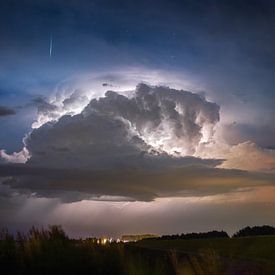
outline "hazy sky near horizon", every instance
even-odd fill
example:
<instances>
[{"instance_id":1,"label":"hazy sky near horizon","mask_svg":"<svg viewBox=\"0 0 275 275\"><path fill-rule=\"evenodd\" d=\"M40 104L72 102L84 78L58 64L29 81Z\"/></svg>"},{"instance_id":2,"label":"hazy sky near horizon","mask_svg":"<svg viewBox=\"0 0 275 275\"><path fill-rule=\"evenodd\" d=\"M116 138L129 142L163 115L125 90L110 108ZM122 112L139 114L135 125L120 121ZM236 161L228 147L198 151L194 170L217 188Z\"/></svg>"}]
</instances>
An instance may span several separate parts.
<instances>
[{"instance_id":1,"label":"hazy sky near horizon","mask_svg":"<svg viewBox=\"0 0 275 275\"><path fill-rule=\"evenodd\" d=\"M274 225L275 167L275 94L274 89L275 55L275 1L204 1L174 0L124 1L104 0L98 1L8 0L0 3L0 196L0 224L14 230L37 224L60 223L74 236L93 234L117 235L124 233L150 232L159 234L224 228L232 232L240 226L267 223Z\"/></svg>"}]
</instances>

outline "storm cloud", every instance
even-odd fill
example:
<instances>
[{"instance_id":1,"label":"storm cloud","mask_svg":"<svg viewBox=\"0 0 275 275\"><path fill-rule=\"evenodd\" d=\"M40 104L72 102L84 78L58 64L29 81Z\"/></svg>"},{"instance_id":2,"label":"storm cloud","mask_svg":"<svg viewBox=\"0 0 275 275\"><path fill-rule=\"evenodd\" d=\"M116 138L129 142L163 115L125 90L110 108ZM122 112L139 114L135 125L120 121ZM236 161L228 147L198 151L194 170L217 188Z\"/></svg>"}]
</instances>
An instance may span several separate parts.
<instances>
[{"instance_id":1,"label":"storm cloud","mask_svg":"<svg viewBox=\"0 0 275 275\"><path fill-rule=\"evenodd\" d=\"M23 151L27 160L25 164L17 165L8 164L0 166L0 177L10 177L5 183L16 189L23 190L28 190L42 197L59 197L66 201L112 197L119 200L133 200L150 201L159 197L219 194L244 187L273 184L274 176L260 173L254 173L233 169L221 169L216 167L223 165L225 159L217 158L203 158L193 156L202 144L211 144L215 126L219 119L219 105L209 102L204 97L187 91L171 89L167 87L151 86L144 84L139 84L133 92L126 96L113 91L106 92L105 96L97 99L92 99L80 113L73 115L68 114L62 115L69 105L80 106L86 103L87 98L78 91L73 93L66 99L62 99L62 103L59 107L41 99L37 100L38 108L38 115L42 115L47 118L45 123L41 126L32 130L24 140L25 147ZM2 151L2 155L7 161L9 156Z\"/></svg>"},{"instance_id":2,"label":"storm cloud","mask_svg":"<svg viewBox=\"0 0 275 275\"><path fill-rule=\"evenodd\" d=\"M65 115L56 120L53 116L57 112L57 107L45 102L38 110L52 119L52 120L33 130L24 141L27 149L31 156L27 164L43 166L61 168L67 167L99 169L105 169L121 165L135 167L135 162L139 162L145 153L164 156L168 155L184 157L193 155L197 147L201 142L211 138L214 126L219 121L219 106L209 102L199 95L189 92L176 90L165 87L156 87L140 84L132 94L128 97L113 91L106 92L105 96L98 99L92 99L82 112L76 115ZM74 97L70 97L63 101L63 108L67 108L67 103Z\"/></svg>"},{"instance_id":3,"label":"storm cloud","mask_svg":"<svg viewBox=\"0 0 275 275\"><path fill-rule=\"evenodd\" d=\"M145 84L139 84L133 96L129 98L111 91L107 92L106 95L98 100L94 99L89 104L83 111L84 116L97 112L98 113L121 118L129 124L132 130L146 142L155 148L171 153L178 153L181 155L193 155L197 146L204 137L207 141L212 135L213 128L219 120L219 105L209 102L199 95L190 92L174 90L167 87L152 87ZM205 128L208 134L203 136Z\"/></svg>"}]
</instances>

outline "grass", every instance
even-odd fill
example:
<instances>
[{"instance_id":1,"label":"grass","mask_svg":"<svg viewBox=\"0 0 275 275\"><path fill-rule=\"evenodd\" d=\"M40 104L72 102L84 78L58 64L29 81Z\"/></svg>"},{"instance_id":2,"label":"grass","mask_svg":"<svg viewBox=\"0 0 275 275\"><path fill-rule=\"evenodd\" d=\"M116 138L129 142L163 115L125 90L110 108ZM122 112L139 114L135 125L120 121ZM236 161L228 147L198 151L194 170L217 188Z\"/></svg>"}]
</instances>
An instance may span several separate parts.
<instances>
[{"instance_id":1,"label":"grass","mask_svg":"<svg viewBox=\"0 0 275 275\"><path fill-rule=\"evenodd\" d=\"M132 245L134 245L145 248L180 252L187 253L194 255L204 253L208 250L213 251L222 257L245 260L256 262L267 265L275 269L275 236L257 236L255 237L224 238L210 239L206 239L184 240L179 239L177 240L143 240Z\"/></svg>"},{"instance_id":2,"label":"grass","mask_svg":"<svg viewBox=\"0 0 275 275\"><path fill-rule=\"evenodd\" d=\"M275 236L204 239L188 239L158 240L146 239L141 241L129 243L110 243L100 244L92 238L80 240L69 239L61 227L52 226L47 229L39 229L33 228L26 234L19 233L15 236L11 235L6 230L0 231L0 258L1 274L46 274L67 275L71 274L120 275L211 275L248 274L252 275L265 274L275 274Z\"/></svg>"}]
</instances>

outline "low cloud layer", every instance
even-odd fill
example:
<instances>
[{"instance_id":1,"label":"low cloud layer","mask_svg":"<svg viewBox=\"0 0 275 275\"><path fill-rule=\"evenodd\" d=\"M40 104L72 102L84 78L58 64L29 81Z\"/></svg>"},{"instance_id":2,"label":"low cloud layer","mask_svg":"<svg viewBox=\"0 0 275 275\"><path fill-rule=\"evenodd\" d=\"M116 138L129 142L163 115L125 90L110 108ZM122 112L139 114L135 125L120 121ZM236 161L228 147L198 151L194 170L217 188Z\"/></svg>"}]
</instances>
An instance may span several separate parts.
<instances>
[{"instance_id":1,"label":"low cloud layer","mask_svg":"<svg viewBox=\"0 0 275 275\"><path fill-rule=\"evenodd\" d=\"M241 189L229 194L202 197L167 198L160 198L150 202L124 202L85 200L72 203L61 203L56 199L47 199L15 193L7 186L0 185L0 211L1 223L14 232L27 230L33 225L46 227L50 224L60 224L71 237L99 236L119 237L124 234L139 234L143 233L170 234L185 232L199 232L213 230L225 230L231 234L243 227L250 225L259 225L266 224L275 225L274 213L275 209L275 187L264 187Z\"/></svg>"},{"instance_id":2,"label":"low cloud layer","mask_svg":"<svg viewBox=\"0 0 275 275\"><path fill-rule=\"evenodd\" d=\"M230 192L236 189L255 186L271 185L274 180L274 176L254 173L249 173L244 171L212 168L213 162L210 161L210 167L198 165L196 160L182 159L182 163L172 166L170 160L167 161L170 166L160 166L156 158L157 164L148 162L142 167L135 169L128 169L124 167L117 167L117 169L100 171L84 169L59 169L35 167L27 165L20 166L16 165L6 165L0 166L0 176L7 178L12 175L15 176L5 181L5 183L14 188L21 191L28 190L41 197L58 197L65 201L75 201L85 199L104 199L109 197L113 200L135 200L148 201L153 200L159 197L188 196L203 196L213 194L218 194ZM194 165L190 165L193 161Z\"/></svg>"},{"instance_id":3,"label":"low cloud layer","mask_svg":"<svg viewBox=\"0 0 275 275\"><path fill-rule=\"evenodd\" d=\"M33 129L24 140L25 147L22 152L9 155L2 150L0 154L7 162L26 162L25 164L15 165L8 164L0 166L0 177L7 177L6 183L16 189L27 190L43 197L59 197L66 201L77 201L85 198L102 199L111 197L118 200L136 200L149 201L160 197L220 194L240 188L274 184L274 175L261 172L273 172L275 159L272 151L268 160L264 151L250 143L233 147L215 141L215 127L219 120L219 106L194 93L162 87L140 84L128 96L112 91L106 92L105 96L90 101L83 92L76 90L66 97L62 97L53 104L42 98L35 99L35 103L38 107L38 119ZM261 166L250 165L247 156L252 150L256 163L261 158ZM247 172L236 169L243 169L259 172ZM84 109L78 113L79 108Z\"/></svg>"},{"instance_id":4,"label":"low cloud layer","mask_svg":"<svg viewBox=\"0 0 275 275\"><path fill-rule=\"evenodd\" d=\"M4 106L0 106L0 117L6 116L13 115L16 113L15 110L12 109L8 107Z\"/></svg>"}]
</instances>

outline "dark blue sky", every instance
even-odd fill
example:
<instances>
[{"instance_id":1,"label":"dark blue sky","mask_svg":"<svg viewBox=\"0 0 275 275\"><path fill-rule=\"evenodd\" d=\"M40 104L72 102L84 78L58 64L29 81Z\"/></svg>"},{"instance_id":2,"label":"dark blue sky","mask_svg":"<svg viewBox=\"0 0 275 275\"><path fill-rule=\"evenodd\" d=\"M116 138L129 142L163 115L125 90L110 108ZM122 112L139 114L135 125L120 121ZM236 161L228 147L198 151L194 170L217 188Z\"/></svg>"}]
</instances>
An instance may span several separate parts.
<instances>
[{"instance_id":1,"label":"dark blue sky","mask_svg":"<svg viewBox=\"0 0 275 275\"><path fill-rule=\"evenodd\" d=\"M107 72L125 67L154 69L191 75L193 81L200 83L204 91L221 106L226 114L232 114L231 122L239 122L233 130L231 125L230 131L236 132L235 138L252 140L264 147L275 147L274 137L275 129L273 121L275 98L274 86L275 56L275 8L274 1L152 1L84 1L71 0L65 1L18 1L10 0L0 2L0 105L15 108L18 115L0 116L1 131L0 136L0 148L5 148L11 151L20 149L22 137L27 131L34 119L35 113L28 105L35 96L49 96L58 84L66 79L100 71ZM49 45L51 35L53 39L53 51L51 59L49 55ZM263 130L267 133L264 138L259 134Z\"/></svg>"}]
</instances>

